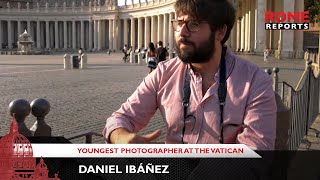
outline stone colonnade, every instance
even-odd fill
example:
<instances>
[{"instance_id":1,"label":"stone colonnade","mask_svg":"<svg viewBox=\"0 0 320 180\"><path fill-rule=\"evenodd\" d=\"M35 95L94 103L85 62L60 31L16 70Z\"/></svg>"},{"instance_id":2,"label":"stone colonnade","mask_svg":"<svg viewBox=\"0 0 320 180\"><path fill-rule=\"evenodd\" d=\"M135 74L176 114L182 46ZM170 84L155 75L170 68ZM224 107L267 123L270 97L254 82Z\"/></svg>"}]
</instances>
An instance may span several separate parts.
<instances>
[{"instance_id":1,"label":"stone colonnade","mask_svg":"<svg viewBox=\"0 0 320 180\"><path fill-rule=\"evenodd\" d=\"M78 16L69 16L61 13L61 17L50 20L49 13L41 20L42 17L34 15L30 18L18 16L7 18L0 18L0 50L5 44L9 49L16 48L14 46L19 36L25 28L31 35L34 40L34 47L40 49L74 49L83 48L87 50L102 50L106 49L119 50L125 43L134 49L141 48L147 48L150 41L156 45L159 40L163 41L164 45L172 50L174 45L172 28L170 21L176 17L173 8L174 1L168 3L163 8L159 2L151 6L159 6L159 11L142 9L134 6L130 8L123 7L116 11L100 13L96 14L90 10ZM271 11L275 12L280 11L290 12L303 11L304 5L304 0L230 0L237 9L236 19L234 27L226 44L234 51L251 52L262 53L265 48L274 49L281 49L282 57L303 57L303 31L283 31L280 42L280 31L269 31L265 30L265 25L264 15L265 11ZM167 7L168 11L164 11ZM145 13L140 12L145 11Z\"/></svg>"},{"instance_id":2,"label":"stone colonnade","mask_svg":"<svg viewBox=\"0 0 320 180\"><path fill-rule=\"evenodd\" d=\"M164 44L172 49L173 39L172 27L169 25L174 16L174 13L168 13L166 14L126 19L115 19L85 20L67 20L63 21L59 20L46 21L38 20L0 20L0 44L5 43L8 49L13 49L18 40L18 36L25 30L30 34L34 41L34 47L40 49L74 49L83 48L87 50L100 50L105 49L118 50L125 44L127 44L135 49L138 48L146 48L150 42L156 43L161 40Z\"/></svg>"},{"instance_id":3,"label":"stone colonnade","mask_svg":"<svg viewBox=\"0 0 320 180\"><path fill-rule=\"evenodd\" d=\"M288 58L303 58L303 31L299 30L295 31L282 31L281 42L280 39L280 30L265 30L265 11L271 11L275 12L279 11L290 12L300 12L304 11L304 0L280 0L282 1L274 0L231 0L237 9L236 20L232 31L229 38L229 40L225 43L235 51L250 52L262 53L265 48L274 49L272 50L280 49L281 53L281 57Z\"/></svg>"}]
</instances>

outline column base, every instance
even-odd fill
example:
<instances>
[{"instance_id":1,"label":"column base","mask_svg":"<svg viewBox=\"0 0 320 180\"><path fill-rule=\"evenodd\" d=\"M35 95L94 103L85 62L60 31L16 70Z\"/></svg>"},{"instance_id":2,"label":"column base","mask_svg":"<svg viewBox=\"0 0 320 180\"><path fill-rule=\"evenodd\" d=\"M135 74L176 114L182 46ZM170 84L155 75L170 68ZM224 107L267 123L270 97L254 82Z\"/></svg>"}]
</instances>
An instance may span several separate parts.
<instances>
[{"instance_id":1,"label":"column base","mask_svg":"<svg viewBox=\"0 0 320 180\"><path fill-rule=\"evenodd\" d=\"M295 58L299 59L303 59L304 57L304 53L306 52L302 51L297 51L299 50L295 51Z\"/></svg>"},{"instance_id":2,"label":"column base","mask_svg":"<svg viewBox=\"0 0 320 180\"><path fill-rule=\"evenodd\" d=\"M263 51L265 50L261 49L254 49L254 51L256 55L260 55L263 56L264 52Z\"/></svg>"},{"instance_id":3,"label":"column base","mask_svg":"<svg viewBox=\"0 0 320 180\"><path fill-rule=\"evenodd\" d=\"M296 58L296 54L295 51L286 51L276 50L275 53L275 58L280 59L292 59ZM302 57L303 59L303 55L302 53Z\"/></svg>"}]
</instances>

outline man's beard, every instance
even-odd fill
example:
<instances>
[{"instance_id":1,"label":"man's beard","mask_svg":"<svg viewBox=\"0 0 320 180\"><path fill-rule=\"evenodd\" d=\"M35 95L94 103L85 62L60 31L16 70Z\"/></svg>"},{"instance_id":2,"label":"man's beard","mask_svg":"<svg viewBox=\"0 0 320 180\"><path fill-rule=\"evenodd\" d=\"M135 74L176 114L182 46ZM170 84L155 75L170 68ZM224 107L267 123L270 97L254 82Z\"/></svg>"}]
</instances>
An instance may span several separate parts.
<instances>
[{"instance_id":1,"label":"man's beard","mask_svg":"<svg viewBox=\"0 0 320 180\"><path fill-rule=\"evenodd\" d=\"M211 34L208 40L200 44L199 47L196 47L195 43L192 42L185 38L180 38L178 42L175 43L176 47L177 54L179 58L180 58L182 62L187 64L194 63L204 63L208 62L214 53L215 49L215 32L211 32ZM193 47L194 51L184 52L180 49L180 44L183 43Z\"/></svg>"}]
</instances>

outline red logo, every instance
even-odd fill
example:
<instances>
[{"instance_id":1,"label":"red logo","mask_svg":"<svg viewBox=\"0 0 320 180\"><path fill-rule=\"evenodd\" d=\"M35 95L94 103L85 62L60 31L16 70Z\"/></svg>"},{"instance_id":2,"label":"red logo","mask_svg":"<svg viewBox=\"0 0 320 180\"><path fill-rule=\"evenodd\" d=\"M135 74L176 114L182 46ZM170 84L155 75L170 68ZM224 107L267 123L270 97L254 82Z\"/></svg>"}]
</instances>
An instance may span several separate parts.
<instances>
[{"instance_id":1,"label":"red logo","mask_svg":"<svg viewBox=\"0 0 320 180\"><path fill-rule=\"evenodd\" d=\"M31 144L29 140L18 132L18 126L15 118L13 118L10 127L9 133L0 139L0 178L7 180L22 180L26 179L41 180L60 180L58 177L58 173L55 173L55 178L48 178L48 172L47 166L42 158L41 158L39 163L36 166L36 158L33 157L33 152Z\"/></svg>"},{"instance_id":2,"label":"red logo","mask_svg":"<svg viewBox=\"0 0 320 180\"><path fill-rule=\"evenodd\" d=\"M296 12L281 12L283 11L278 12L266 11L265 14L265 29L268 30L278 30L282 29L287 30L305 30L309 29L309 13L308 11Z\"/></svg>"}]
</instances>

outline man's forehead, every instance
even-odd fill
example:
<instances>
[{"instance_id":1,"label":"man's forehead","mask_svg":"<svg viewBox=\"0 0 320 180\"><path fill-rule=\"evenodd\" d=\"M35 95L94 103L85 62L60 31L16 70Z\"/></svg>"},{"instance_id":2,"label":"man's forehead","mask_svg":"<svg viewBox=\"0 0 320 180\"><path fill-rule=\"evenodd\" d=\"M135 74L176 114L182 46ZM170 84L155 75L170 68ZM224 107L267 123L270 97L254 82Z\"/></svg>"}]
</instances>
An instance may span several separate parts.
<instances>
[{"instance_id":1,"label":"man's forehead","mask_svg":"<svg viewBox=\"0 0 320 180\"><path fill-rule=\"evenodd\" d=\"M177 19L180 20L191 20L192 18L192 20L196 19L192 16L188 15L177 15Z\"/></svg>"}]
</instances>

